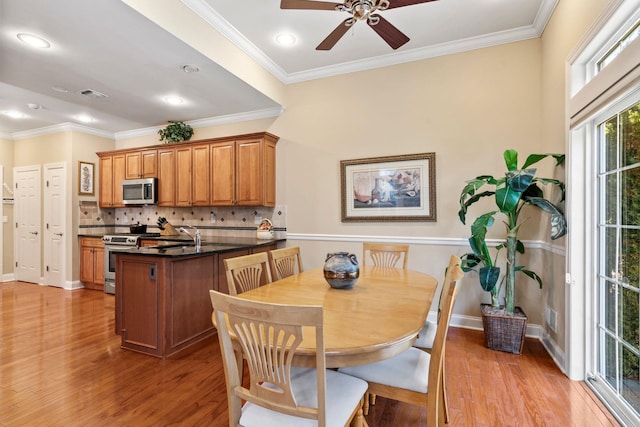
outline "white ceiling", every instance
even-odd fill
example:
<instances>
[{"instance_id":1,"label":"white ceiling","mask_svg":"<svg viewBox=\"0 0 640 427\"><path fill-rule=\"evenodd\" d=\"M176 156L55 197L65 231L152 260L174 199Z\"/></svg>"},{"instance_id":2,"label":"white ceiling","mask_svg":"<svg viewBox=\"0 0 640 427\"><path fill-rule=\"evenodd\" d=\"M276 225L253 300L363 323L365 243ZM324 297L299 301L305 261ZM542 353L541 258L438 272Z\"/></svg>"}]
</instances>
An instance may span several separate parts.
<instances>
[{"instance_id":1,"label":"white ceiling","mask_svg":"<svg viewBox=\"0 0 640 427\"><path fill-rule=\"evenodd\" d=\"M106 136L145 130L150 133L170 120L206 122L277 115L282 107L120 1L114 0L0 0L0 112L21 111L27 118L13 119L0 113L0 136L14 137L64 123L88 128ZM280 10L280 0L180 0L286 84L437 56L540 36L558 0L442 0L378 12L411 39L407 44L394 51L364 22L357 22L330 51L316 51L315 47L348 16L344 12L312 10ZM20 32L36 34L47 39L52 45L50 49L29 48L15 37ZM275 44L275 35L290 31L298 40L295 46L284 48ZM169 106L161 100L168 95L178 95L186 101L180 106ZM87 88L106 94L107 98L98 99L79 94ZM85 125L73 117L81 114L90 115L96 120ZM180 67L186 64L196 65L201 71L186 74ZM40 104L43 109L33 110L27 104ZM53 87L67 89L63 94Z\"/></svg>"}]
</instances>

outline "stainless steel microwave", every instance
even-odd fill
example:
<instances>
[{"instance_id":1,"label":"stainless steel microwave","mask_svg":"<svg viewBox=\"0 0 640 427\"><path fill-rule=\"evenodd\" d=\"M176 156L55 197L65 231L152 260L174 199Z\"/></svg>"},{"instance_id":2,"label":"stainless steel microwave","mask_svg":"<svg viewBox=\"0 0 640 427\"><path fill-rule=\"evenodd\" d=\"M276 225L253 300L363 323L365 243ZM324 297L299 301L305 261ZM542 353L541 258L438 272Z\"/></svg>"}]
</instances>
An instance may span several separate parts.
<instances>
[{"instance_id":1,"label":"stainless steel microwave","mask_svg":"<svg viewBox=\"0 0 640 427\"><path fill-rule=\"evenodd\" d=\"M157 178L144 178L142 179L135 179L123 180L122 187L123 203L131 205L148 205L157 204Z\"/></svg>"}]
</instances>

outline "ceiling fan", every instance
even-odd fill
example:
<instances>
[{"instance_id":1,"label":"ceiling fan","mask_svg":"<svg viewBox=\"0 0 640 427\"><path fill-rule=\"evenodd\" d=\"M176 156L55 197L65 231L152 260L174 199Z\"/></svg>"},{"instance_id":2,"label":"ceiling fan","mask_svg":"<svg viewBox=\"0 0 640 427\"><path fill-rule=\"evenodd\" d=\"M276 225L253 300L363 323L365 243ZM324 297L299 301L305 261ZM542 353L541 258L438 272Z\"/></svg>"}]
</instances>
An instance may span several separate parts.
<instances>
[{"instance_id":1,"label":"ceiling fan","mask_svg":"<svg viewBox=\"0 0 640 427\"><path fill-rule=\"evenodd\" d=\"M330 50L348 30L352 26L359 20L366 20L367 24L395 50L407 43L410 39L396 27L375 12L401 7L430 2L435 0L346 0L342 3L338 3L309 0L281 0L281 9L328 10L333 10L350 14L351 16L345 20L317 46L315 50Z\"/></svg>"}]
</instances>

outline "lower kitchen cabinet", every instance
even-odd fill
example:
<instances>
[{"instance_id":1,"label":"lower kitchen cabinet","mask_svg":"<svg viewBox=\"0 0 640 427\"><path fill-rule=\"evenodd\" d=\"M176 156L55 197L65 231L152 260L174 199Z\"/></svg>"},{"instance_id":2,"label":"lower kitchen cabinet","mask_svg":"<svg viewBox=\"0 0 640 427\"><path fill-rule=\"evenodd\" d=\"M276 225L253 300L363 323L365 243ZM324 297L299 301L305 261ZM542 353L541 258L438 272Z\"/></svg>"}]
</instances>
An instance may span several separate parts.
<instances>
[{"instance_id":1,"label":"lower kitchen cabinet","mask_svg":"<svg viewBox=\"0 0 640 427\"><path fill-rule=\"evenodd\" d=\"M85 288L104 291L104 244L100 238L96 237L82 237L79 239L80 253L80 280L83 284Z\"/></svg>"},{"instance_id":2,"label":"lower kitchen cabinet","mask_svg":"<svg viewBox=\"0 0 640 427\"><path fill-rule=\"evenodd\" d=\"M211 321L212 309L208 290L214 289L215 265L215 255L177 258L161 257L145 257L118 253L116 271L116 332L122 336L122 347L131 350L163 358L171 356L193 344L214 334L215 330Z\"/></svg>"}]
</instances>

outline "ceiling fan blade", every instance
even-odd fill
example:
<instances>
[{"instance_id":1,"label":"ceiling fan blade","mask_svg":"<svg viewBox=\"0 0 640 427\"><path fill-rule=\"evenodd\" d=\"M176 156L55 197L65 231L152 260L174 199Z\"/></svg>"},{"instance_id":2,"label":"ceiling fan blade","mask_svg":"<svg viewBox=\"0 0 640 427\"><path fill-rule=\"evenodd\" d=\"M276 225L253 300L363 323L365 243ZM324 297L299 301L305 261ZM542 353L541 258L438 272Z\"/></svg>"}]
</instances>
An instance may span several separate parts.
<instances>
[{"instance_id":1,"label":"ceiling fan blade","mask_svg":"<svg viewBox=\"0 0 640 427\"><path fill-rule=\"evenodd\" d=\"M338 3L324 2L308 0L281 0L280 9L295 9L328 10L335 10L337 6L342 5L342 3Z\"/></svg>"},{"instance_id":2,"label":"ceiling fan blade","mask_svg":"<svg viewBox=\"0 0 640 427\"><path fill-rule=\"evenodd\" d=\"M347 23L351 18L347 18L337 27L316 47L316 50L330 50L340 39L349 29L351 26L347 25Z\"/></svg>"},{"instance_id":3,"label":"ceiling fan blade","mask_svg":"<svg viewBox=\"0 0 640 427\"><path fill-rule=\"evenodd\" d=\"M388 21L378 14L375 14L371 16L379 18L379 22L373 26L368 19L367 24L391 46L393 50L397 49L408 42L410 39L403 33Z\"/></svg>"},{"instance_id":4,"label":"ceiling fan blade","mask_svg":"<svg viewBox=\"0 0 640 427\"><path fill-rule=\"evenodd\" d=\"M389 0L390 6L386 9L389 9L407 6L424 3L435 1L438 1L436 0Z\"/></svg>"}]
</instances>

